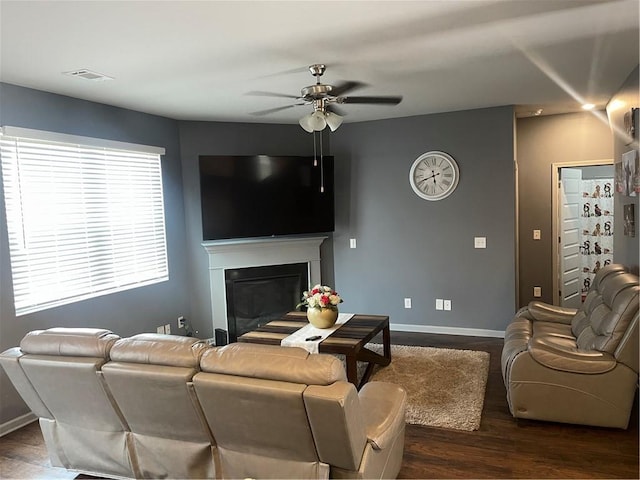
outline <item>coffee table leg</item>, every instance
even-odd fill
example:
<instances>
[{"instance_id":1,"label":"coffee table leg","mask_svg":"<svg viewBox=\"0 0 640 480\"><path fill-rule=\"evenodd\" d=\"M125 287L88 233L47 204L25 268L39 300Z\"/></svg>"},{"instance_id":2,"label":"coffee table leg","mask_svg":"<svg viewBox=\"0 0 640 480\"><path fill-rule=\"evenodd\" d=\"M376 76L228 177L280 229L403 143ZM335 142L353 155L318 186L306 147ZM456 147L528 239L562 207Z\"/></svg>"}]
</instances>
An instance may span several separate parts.
<instances>
[{"instance_id":1,"label":"coffee table leg","mask_svg":"<svg viewBox=\"0 0 640 480\"><path fill-rule=\"evenodd\" d=\"M390 327L387 325L383 330L383 351L384 357L391 361L391 344Z\"/></svg>"},{"instance_id":2,"label":"coffee table leg","mask_svg":"<svg viewBox=\"0 0 640 480\"><path fill-rule=\"evenodd\" d=\"M346 368L347 378L349 382L357 386L358 386L357 369L357 361L355 355L345 355Z\"/></svg>"}]
</instances>

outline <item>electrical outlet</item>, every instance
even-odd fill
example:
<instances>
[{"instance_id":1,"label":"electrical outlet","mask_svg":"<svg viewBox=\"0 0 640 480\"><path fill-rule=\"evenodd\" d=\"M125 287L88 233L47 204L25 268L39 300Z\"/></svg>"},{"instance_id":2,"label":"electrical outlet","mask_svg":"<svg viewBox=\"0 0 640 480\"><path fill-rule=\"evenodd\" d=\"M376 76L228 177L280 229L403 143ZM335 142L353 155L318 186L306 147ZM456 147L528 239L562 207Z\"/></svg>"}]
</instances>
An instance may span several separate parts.
<instances>
[{"instance_id":1,"label":"electrical outlet","mask_svg":"<svg viewBox=\"0 0 640 480\"><path fill-rule=\"evenodd\" d=\"M177 319L177 325L178 329L180 329L185 328L185 324L186 320L184 316L179 316Z\"/></svg>"},{"instance_id":2,"label":"electrical outlet","mask_svg":"<svg viewBox=\"0 0 640 480\"><path fill-rule=\"evenodd\" d=\"M451 300L445 300L447 299L443 300L443 304L445 312L446 311L450 311L452 308L452 304Z\"/></svg>"},{"instance_id":3,"label":"electrical outlet","mask_svg":"<svg viewBox=\"0 0 640 480\"><path fill-rule=\"evenodd\" d=\"M160 326L158 327L157 328L157 333L160 334L164 334L165 332L164 328L165 328L164 326Z\"/></svg>"},{"instance_id":4,"label":"electrical outlet","mask_svg":"<svg viewBox=\"0 0 640 480\"><path fill-rule=\"evenodd\" d=\"M411 298L405 298L404 301L404 307L407 309L411 309L412 307Z\"/></svg>"},{"instance_id":5,"label":"electrical outlet","mask_svg":"<svg viewBox=\"0 0 640 480\"><path fill-rule=\"evenodd\" d=\"M534 286L533 289L533 296L537 298L541 297L541 287L539 286Z\"/></svg>"},{"instance_id":6,"label":"electrical outlet","mask_svg":"<svg viewBox=\"0 0 640 480\"><path fill-rule=\"evenodd\" d=\"M171 328L170 324L165 324L164 327L164 333L168 335L171 334Z\"/></svg>"},{"instance_id":7,"label":"electrical outlet","mask_svg":"<svg viewBox=\"0 0 640 480\"><path fill-rule=\"evenodd\" d=\"M443 310L444 308L443 303L443 299L436 299L436 310Z\"/></svg>"}]
</instances>

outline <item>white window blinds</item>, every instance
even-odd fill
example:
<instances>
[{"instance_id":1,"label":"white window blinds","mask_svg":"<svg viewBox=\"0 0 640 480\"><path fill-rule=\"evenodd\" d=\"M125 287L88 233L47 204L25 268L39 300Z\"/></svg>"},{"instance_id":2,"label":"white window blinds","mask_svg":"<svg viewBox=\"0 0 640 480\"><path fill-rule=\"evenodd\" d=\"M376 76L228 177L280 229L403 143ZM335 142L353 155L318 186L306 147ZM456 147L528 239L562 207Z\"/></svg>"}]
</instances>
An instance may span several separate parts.
<instances>
[{"instance_id":1,"label":"white window blinds","mask_svg":"<svg viewBox=\"0 0 640 480\"><path fill-rule=\"evenodd\" d=\"M3 127L0 137L0 154L16 314L20 315L67 303L166 280L168 273L160 154L164 154L164 149L8 127Z\"/></svg>"}]
</instances>

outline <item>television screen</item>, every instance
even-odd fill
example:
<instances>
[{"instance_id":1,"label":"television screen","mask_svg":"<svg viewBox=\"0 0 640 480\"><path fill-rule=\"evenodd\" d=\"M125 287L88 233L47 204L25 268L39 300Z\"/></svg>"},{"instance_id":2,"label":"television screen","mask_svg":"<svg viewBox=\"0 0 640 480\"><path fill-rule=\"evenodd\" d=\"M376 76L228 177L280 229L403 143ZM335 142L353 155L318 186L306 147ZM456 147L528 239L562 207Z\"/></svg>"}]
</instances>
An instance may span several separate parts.
<instances>
[{"instance_id":1,"label":"television screen","mask_svg":"<svg viewBox=\"0 0 640 480\"><path fill-rule=\"evenodd\" d=\"M258 155L254 156L199 156L203 240L210 240L329 232L334 230L334 206L333 157L325 156L315 167L313 157L299 156L275 156Z\"/></svg>"}]
</instances>

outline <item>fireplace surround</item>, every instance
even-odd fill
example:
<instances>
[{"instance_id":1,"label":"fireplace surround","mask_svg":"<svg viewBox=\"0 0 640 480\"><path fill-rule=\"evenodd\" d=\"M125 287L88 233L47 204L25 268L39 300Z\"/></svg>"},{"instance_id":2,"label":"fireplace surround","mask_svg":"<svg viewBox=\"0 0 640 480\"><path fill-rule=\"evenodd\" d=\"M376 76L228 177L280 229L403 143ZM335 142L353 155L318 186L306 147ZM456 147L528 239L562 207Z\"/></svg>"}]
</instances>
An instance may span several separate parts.
<instances>
[{"instance_id":1,"label":"fireplace surround","mask_svg":"<svg viewBox=\"0 0 640 480\"><path fill-rule=\"evenodd\" d=\"M210 296L211 302L213 332L217 329L229 330L226 279L226 270L293 264L307 264L309 285L321 283L320 256L320 246L327 236L314 236L312 237L278 237L220 240L201 243L208 256L209 264Z\"/></svg>"}]
</instances>

